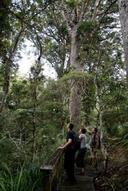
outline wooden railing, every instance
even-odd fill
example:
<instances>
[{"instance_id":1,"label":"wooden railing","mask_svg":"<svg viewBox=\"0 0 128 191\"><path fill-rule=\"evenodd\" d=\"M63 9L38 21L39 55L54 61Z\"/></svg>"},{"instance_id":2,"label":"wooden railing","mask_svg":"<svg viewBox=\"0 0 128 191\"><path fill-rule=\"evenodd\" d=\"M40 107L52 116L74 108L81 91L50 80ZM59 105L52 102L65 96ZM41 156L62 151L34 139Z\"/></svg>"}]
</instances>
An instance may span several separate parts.
<instances>
[{"instance_id":1,"label":"wooden railing","mask_svg":"<svg viewBox=\"0 0 128 191\"><path fill-rule=\"evenodd\" d=\"M47 161L40 169L43 174L42 191L53 191L57 190L58 183L61 176L61 173L63 169L63 151L61 149L57 149L51 156Z\"/></svg>"}]
</instances>

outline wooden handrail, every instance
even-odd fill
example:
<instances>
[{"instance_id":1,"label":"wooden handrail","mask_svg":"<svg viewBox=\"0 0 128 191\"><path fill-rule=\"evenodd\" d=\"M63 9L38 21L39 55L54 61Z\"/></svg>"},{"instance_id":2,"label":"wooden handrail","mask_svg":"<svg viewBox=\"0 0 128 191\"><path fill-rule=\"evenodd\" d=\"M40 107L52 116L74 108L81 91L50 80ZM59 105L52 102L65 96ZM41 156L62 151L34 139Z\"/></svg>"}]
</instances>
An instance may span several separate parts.
<instances>
[{"instance_id":1,"label":"wooden handrail","mask_svg":"<svg viewBox=\"0 0 128 191\"><path fill-rule=\"evenodd\" d=\"M44 174L43 182L43 186L42 191L51 191L56 190L57 186L57 184L59 181L60 176L63 169L63 151L61 149L57 149L49 158L45 163L45 164L40 167L41 172L45 173Z\"/></svg>"}]
</instances>

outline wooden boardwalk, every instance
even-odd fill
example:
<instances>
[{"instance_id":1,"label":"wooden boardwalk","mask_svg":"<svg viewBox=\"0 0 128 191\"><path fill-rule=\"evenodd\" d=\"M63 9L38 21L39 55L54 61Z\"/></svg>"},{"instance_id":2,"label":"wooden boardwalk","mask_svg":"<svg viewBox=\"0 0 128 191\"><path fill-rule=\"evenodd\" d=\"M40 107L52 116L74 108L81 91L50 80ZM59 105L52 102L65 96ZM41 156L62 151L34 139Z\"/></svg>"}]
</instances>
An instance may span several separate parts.
<instances>
[{"instance_id":1,"label":"wooden boardwalk","mask_svg":"<svg viewBox=\"0 0 128 191\"><path fill-rule=\"evenodd\" d=\"M71 185L66 181L66 177L63 173L63 175L60 182L57 190L60 191L95 191L94 185L93 181L96 176L98 173L92 166L88 165L86 167L86 174L84 175L79 175L79 171L80 171L79 169L75 169L75 174L77 182L78 183L73 184L75 185Z\"/></svg>"},{"instance_id":2,"label":"wooden boardwalk","mask_svg":"<svg viewBox=\"0 0 128 191\"><path fill-rule=\"evenodd\" d=\"M87 155L85 161L85 175L80 175L80 170L79 168L75 168L75 171L76 183L72 184L67 180L66 181L67 178L63 168L63 151L59 149L58 150L57 149L46 163L45 165L41 166L40 170L41 170L43 177L43 191L95 191L95 186L94 186L96 182L95 181L98 176L105 173L104 164L103 158L99 156L97 159L97 166L98 170L96 170L91 164L90 165L91 161L90 155Z\"/></svg>"}]
</instances>

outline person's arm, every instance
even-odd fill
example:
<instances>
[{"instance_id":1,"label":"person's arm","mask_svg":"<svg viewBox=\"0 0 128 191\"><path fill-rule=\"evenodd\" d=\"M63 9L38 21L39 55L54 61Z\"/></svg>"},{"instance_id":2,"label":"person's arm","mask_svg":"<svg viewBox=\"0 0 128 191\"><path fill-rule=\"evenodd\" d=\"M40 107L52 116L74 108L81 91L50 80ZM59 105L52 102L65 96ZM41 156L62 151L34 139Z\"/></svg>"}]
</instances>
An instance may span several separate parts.
<instances>
[{"instance_id":1,"label":"person's arm","mask_svg":"<svg viewBox=\"0 0 128 191\"><path fill-rule=\"evenodd\" d=\"M59 147L59 149L64 149L69 145L72 143L72 139L69 138L68 140L64 145Z\"/></svg>"},{"instance_id":2,"label":"person's arm","mask_svg":"<svg viewBox=\"0 0 128 191\"><path fill-rule=\"evenodd\" d=\"M83 137L81 133L79 136L79 140L82 140L82 136Z\"/></svg>"}]
</instances>

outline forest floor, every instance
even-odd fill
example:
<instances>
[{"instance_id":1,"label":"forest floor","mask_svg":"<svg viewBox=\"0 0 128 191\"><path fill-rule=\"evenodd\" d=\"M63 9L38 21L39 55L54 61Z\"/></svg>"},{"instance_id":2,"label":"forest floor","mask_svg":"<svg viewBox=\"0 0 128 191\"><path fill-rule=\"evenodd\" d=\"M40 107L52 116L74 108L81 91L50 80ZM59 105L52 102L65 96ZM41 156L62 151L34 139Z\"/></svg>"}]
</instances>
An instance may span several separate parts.
<instances>
[{"instance_id":1,"label":"forest floor","mask_svg":"<svg viewBox=\"0 0 128 191\"><path fill-rule=\"evenodd\" d=\"M114 140L109 147L109 155L108 168L106 173L99 173L94 179L95 190L98 191L128 191L128 151L125 149L119 144L115 144L116 140Z\"/></svg>"}]
</instances>

